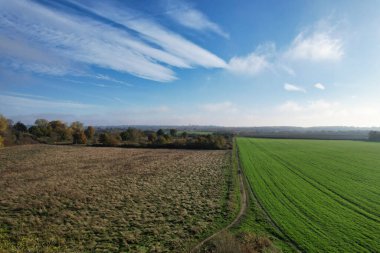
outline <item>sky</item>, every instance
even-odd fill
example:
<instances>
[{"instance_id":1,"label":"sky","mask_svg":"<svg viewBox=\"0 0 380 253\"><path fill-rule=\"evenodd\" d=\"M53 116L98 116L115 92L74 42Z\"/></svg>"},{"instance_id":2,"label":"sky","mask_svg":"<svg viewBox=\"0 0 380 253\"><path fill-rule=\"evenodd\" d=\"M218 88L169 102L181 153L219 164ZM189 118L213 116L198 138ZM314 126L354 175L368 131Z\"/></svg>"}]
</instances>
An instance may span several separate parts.
<instances>
[{"instance_id":1,"label":"sky","mask_svg":"<svg viewBox=\"0 0 380 253\"><path fill-rule=\"evenodd\" d=\"M68 123L77 120L90 125L198 125L245 126L380 126L380 1L372 0L333 1L221 0L194 1L176 0L133 0L125 1L67 0L52 1L46 0L0 0L0 115L32 125L36 118L60 119Z\"/></svg>"}]
</instances>

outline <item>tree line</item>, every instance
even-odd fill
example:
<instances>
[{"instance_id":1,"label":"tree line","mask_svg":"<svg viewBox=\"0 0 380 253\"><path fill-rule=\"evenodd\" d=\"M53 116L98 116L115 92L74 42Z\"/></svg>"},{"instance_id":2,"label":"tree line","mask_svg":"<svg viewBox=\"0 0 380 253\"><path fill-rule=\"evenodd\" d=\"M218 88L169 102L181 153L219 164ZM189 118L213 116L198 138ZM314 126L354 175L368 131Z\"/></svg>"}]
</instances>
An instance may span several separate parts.
<instances>
[{"instance_id":1,"label":"tree line","mask_svg":"<svg viewBox=\"0 0 380 253\"><path fill-rule=\"evenodd\" d=\"M6 146L22 144L44 143L49 144L76 144L100 146L144 147L161 148L159 147L175 148L212 149L226 149L231 147L231 136L223 134L213 134L203 135L189 134L185 131L179 132L175 129L160 129L156 131L147 130L143 131L137 128L130 127L122 130L108 129L101 129L90 126L85 127L83 123L75 121L69 125L60 120L49 121L45 119L39 119L35 120L34 125L28 127L21 122L14 122L0 115L0 146Z\"/></svg>"},{"instance_id":2,"label":"tree line","mask_svg":"<svg viewBox=\"0 0 380 253\"><path fill-rule=\"evenodd\" d=\"M370 131L369 134L369 141L380 141L380 131Z\"/></svg>"}]
</instances>

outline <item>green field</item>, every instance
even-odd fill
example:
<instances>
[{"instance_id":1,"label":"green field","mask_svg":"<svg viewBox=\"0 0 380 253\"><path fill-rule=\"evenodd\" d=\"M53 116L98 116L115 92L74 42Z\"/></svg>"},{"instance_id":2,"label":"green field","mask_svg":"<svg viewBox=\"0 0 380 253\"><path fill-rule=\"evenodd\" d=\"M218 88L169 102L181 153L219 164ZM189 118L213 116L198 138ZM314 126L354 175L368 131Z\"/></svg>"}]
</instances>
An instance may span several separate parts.
<instances>
[{"instance_id":1,"label":"green field","mask_svg":"<svg viewBox=\"0 0 380 253\"><path fill-rule=\"evenodd\" d=\"M286 140L237 138L242 167L252 188L261 204L273 222L301 251L316 252L380 252L380 144L365 142L342 141L300 140Z\"/></svg>"}]
</instances>

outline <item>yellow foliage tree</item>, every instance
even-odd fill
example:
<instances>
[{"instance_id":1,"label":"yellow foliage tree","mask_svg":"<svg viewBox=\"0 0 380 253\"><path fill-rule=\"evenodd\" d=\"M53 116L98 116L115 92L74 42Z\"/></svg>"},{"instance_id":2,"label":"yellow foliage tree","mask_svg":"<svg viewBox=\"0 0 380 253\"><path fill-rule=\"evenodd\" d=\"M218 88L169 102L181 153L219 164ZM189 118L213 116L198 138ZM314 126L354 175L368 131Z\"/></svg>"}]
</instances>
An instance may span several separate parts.
<instances>
[{"instance_id":1,"label":"yellow foliage tree","mask_svg":"<svg viewBox=\"0 0 380 253\"><path fill-rule=\"evenodd\" d=\"M4 134L8 127L8 122L6 118L0 114L0 147L3 147L4 145L4 139L2 135Z\"/></svg>"}]
</instances>

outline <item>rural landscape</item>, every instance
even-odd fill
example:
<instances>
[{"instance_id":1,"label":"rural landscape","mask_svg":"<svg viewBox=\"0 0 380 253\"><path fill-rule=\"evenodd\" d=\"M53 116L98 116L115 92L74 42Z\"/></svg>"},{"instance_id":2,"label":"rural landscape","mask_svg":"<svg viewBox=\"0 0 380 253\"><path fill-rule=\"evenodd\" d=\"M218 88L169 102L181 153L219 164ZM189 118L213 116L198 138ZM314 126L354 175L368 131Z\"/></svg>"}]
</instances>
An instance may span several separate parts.
<instances>
[{"instance_id":1,"label":"rural landscape","mask_svg":"<svg viewBox=\"0 0 380 253\"><path fill-rule=\"evenodd\" d=\"M218 1L176 0L138 1L20 0L14 1L0 0L0 253L70 253L74 252L189 253L219 253L380 252L380 84L380 29L379 1L326 1L224 0Z\"/></svg>"}]
</instances>

